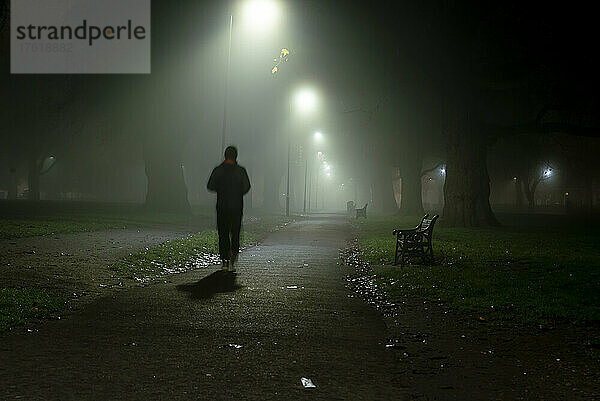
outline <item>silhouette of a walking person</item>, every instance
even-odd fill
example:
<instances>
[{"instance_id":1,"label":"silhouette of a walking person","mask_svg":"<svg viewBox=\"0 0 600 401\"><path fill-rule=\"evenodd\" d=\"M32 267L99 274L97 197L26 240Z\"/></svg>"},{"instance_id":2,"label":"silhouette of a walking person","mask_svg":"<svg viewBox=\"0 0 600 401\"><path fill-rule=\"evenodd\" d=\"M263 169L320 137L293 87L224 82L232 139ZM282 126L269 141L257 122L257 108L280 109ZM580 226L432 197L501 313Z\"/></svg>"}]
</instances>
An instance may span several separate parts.
<instances>
[{"instance_id":1,"label":"silhouette of a walking person","mask_svg":"<svg viewBox=\"0 0 600 401\"><path fill-rule=\"evenodd\" d=\"M219 241L219 252L222 263L222 268L225 270L235 271L235 266L239 250L240 243L239 241L243 211L243 197L250 189L250 182L245 168L236 163L238 151L233 145L226 148L224 155L225 159L219 166L214 168L208 181L207 185L207 189L217 193L217 202L216 206L217 214L217 222Z\"/></svg>"}]
</instances>

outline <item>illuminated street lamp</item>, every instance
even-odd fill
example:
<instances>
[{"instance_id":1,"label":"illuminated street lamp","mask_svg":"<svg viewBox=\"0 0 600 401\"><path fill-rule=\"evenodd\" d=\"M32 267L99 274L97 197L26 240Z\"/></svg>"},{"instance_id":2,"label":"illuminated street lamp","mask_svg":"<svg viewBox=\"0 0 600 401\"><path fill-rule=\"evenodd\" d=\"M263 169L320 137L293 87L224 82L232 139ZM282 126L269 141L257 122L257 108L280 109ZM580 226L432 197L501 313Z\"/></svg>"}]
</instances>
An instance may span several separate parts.
<instances>
[{"instance_id":1,"label":"illuminated street lamp","mask_svg":"<svg viewBox=\"0 0 600 401\"><path fill-rule=\"evenodd\" d=\"M322 152L317 152L317 167L315 177L315 206L318 210L318 200L319 200L318 196L319 192L319 177L326 163L325 158L325 154Z\"/></svg>"},{"instance_id":2,"label":"illuminated street lamp","mask_svg":"<svg viewBox=\"0 0 600 401\"><path fill-rule=\"evenodd\" d=\"M279 14L279 10L275 1L271 0L254 0L244 3L242 11L242 16L246 27L250 28L254 31L264 31L273 26ZM230 14L229 29L228 51L225 84L225 91L223 111L222 135L221 142L221 153L223 153L226 145L227 115L228 91L230 78L231 58L232 37L233 25L233 13Z\"/></svg>"},{"instance_id":3,"label":"illuminated street lamp","mask_svg":"<svg viewBox=\"0 0 600 401\"><path fill-rule=\"evenodd\" d=\"M278 16L279 10L275 2L268 0L253 0L255 1L250 1L244 4L243 11L243 15L248 26L255 31L264 31L267 29L272 27Z\"/></svg>"},{"instance_id":4,"label":"illuminated street lamp","mask_svg":"<svg viewBox=\"0 0 600 401\"><path fill-rule=\"evenodd\" d=\"M302 88L296 95L295 101L298 109L300 113L306 114L314 111L316 107L317 101L317 97L315 93L312 89L308 88Z\"/></svg>"},{"instance_id":5,"label":"illuminated street lamp","mask_svg":"<svg viewBox=\"0 0 600 401\"><path fill-rule=\"evenodd\" d=\"M291 129L292 109L294 105L299 112L303 114L307 114L312 112L316 109L317 101L317 94L310 88L300 88L290 99L289 107L290 111L288 135L288 146L287 171L286 194L286 216L290 215L289 207L290 197L289 199L290 185L290 164L291 142Z\"/></svg>"}]
</instances>

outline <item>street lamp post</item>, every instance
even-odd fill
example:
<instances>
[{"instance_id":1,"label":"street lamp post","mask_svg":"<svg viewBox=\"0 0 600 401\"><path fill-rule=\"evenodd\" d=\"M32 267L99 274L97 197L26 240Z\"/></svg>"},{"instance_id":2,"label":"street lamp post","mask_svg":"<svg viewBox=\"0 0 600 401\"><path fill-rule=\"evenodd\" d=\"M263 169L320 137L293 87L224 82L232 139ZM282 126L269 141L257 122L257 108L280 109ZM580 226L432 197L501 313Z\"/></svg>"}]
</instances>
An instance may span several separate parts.
<instances>
[{"instance_id":1,"label":"street lamp post","mask_svg":"<svg viewBox=\"0 0 600 401\"><path fill-rule=\"evenodd\" d=\"M304 185L303 213L306 214L307 202L307 186L308 166L308 160L307 158L305 165Z\"/></svg>"},{"instance_id":2,"label":"street lamp post","mask_svg":"<svg viewBox=\"0 0 600 401\"><path fill-rule=\"evenodd\" d=\"M308 175L308 190L307 197L308 213L310 213L311 209L311 200L313 193L313 177L312 160L307 159Z\"/></svg>"},{"instance_id":3,"label":"street lamp post","mask_svg":"<svg viewBox=\"0 0 600 401\"><path fill-rule=\"evenodd\" d=\"M229 31L228 54L226 71L225 88L224 100L223 113L222 132L221 143L221 155L224 153L226 140L227 109L228 99L229 80L230 74L231 55L232 39L233 14L230 15Z\"/></svg>"},{"instance_id":4,"label":"street lamp post","mask_svg":"<svg viewBox=\"0 0 600 401\"><path fill-rule=\"evenodd\" d=\"M304 213L306 213L307 197L308 199L308 209L310 212L310 194L307 194L307 190L310 190L310 188L307 184L308 180L309 168L309 163L311 158L308 156L306 158L305 166L304 187ZM313 143L321 142L323 140L323 136L321 132L318 131L313 134ZM308 155L311 154L313 149L311 149L305 153ZM306 146L309 148L311 146Z\"/></svg>"},{"instance_id":5,"label":"street lamp post","mask_svg":"<svg viewBox=\"0 0 600 401\"><path fill-rule=\"evenodd\" d=\"M318 195L319 185L318 187L319 181L319 167L317 167L317 171L315 177L316 182L315 183L315 209L318 210Z\"/></svg>"},{"instance_id":6,"label":"street lamp post","mask_svg":"<svg viewBox=\"0 0 600 401\"><path fill-rule=\"evenodd\" d=\"M318 189L319 189L318 185L318 181L320 173L321 163L323 157L323 153L319 151L316 156L317 164L316 162L315 181L315 210L318 210Z\"/></svg>"},{"instance_id":7,"label":"street lamp post","mask_svg":"<svg viewBox=\"0 0 600 401\"><path fill-rule=\"evenodd\" d=\"M278 12L275 2L271 0L252 0L245 3L243 13L243 19L252 26L254 30L263 30L271 25L276 19ZM231 12L229 22L229 29L228 52L226 69L225 86L223 113L222 134L221 139L221 151L224 152L226 144L227 120L228 115L227 111L228 101L228 96L230 81L231 57L232 42L233 20L233 12Z\"/></svg>"},{"instance_id":8,"label":"street lamp post","mask_svg":"<svg viewBox=\"0 0 600 401\"><path fill-rule=\"evenodd\" d=\"M287 156L287 168L286 191L286 216L290 216L290 207L289 209L290 198L289 194L290 190L290 164L291 142L291 131L292 123L291 125L292 107L292 103L290 99L289 107L289 111L288 132Z\"/></svg>"},{"instance_id":9,"label":"street lamp post","mask_svg":"<svg viewBox=\"0 0 600 401\"><path fill-rule=\"evenodd\" d=\"M299 111L305 113L311 112L315 107L317 100L315 93L311 89L305 88L297 93L295 100ZM291 154L292 108L292 98L290 98L289 105L288 132L287 166L286 199L286 216L290 216L290 166L291 162L290 158Z\"/></svg>"}]
</instances>

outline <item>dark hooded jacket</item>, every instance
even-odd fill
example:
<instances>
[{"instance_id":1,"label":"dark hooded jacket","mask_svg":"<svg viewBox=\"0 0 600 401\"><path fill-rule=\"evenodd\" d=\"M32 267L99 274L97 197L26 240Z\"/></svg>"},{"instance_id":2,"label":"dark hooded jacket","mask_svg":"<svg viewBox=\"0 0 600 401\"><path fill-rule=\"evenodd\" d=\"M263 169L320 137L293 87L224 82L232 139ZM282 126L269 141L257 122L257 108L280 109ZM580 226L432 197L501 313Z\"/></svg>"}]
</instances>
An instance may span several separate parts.
<instances>
[{"instance_id":1,"label":"dark hooded jacket","mask_svg":"<svg viewBox=\"0 0 600 401\"><path fill-rule=\"evenodd\" d=\"M245 168L234 162L227 160L213 169L207 184L207 189L217 193L217 212L242 212L243 208L243 197L250 189L250 182Z\"/></svg>"}]
</instances>

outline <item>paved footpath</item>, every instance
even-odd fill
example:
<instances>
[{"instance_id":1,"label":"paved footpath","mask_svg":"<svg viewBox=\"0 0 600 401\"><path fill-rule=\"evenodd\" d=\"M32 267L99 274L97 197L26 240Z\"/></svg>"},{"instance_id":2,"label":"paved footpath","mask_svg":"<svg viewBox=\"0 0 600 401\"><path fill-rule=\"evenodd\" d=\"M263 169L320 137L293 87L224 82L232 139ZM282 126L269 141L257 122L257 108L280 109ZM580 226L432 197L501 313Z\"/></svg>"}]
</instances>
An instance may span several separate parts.
<instances>
[{"instance_id":1,"label":"paved footpath","mask_svg":"<svg viewBox=\"0 0 600 401\"><path fill-rule=\"evenodd\" d=\"M83 310L69 314L59 321L47 321L37 327L37 331L24 334L26 326L0 336L0 399L113 400L230 399L234 400L291 399L403 400L408 390L399 372L394 352L384 347L386 337L385 324L376 311L345 289L344 276L350 272L349 268L338 265L338 252L348 238L348 228L343 218L322 216L298 222L270 235L261 245L248 249L240 255L237 279L214 269L199 270L169 277L167 281L121 291L88 304ZM304 389L300 377L311 378L317 389Z\"/></svg>"}]
</instances>

